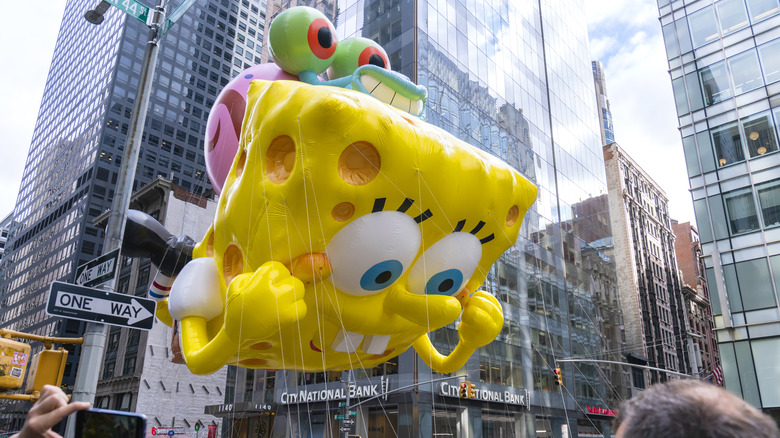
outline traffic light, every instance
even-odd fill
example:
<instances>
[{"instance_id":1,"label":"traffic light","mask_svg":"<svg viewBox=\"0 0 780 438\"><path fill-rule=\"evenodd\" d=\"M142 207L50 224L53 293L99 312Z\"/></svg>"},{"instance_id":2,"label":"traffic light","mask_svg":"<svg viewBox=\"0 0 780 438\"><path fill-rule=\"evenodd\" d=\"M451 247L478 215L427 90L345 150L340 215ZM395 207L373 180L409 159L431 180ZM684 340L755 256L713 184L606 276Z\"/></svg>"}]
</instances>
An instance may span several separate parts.
<instances>
[{"instance_id":1,"label":"traffic light","mask_svg":"<svg viewBox=\"0 0 780 438\"><path fill-rule=\"evenodd\" d=\"M556 367L554 370L556 387L557 386L563 386L562 376L562 372L560 367Z\"/></svg>"},{"instance_id":2,"label":"traffic light","mask_svg":"<svg viewBox=\"0 0 780 438\"><path fill-rule=\"evenodd\" d=\"M476 398L476 394L475 385L469 382L468 383L468 389L467 394L468 398Z\"/></svg>"},{"instance_id":3,"label":"traffic light","mask_svg":"<svg viewBox=\"0 0 780 438\"><path fill-rule=\"evenodd\" d=\"M47 384L55 386L61 386L63 376L68 353L67 351L61 348L57 350L49 349L42 350L33 357L30 363L30 372L25 387L25 393L30 394L37 391L41 391L42 387Z\"/></svg>"},{"instance_id":4,"label":"traffic light","mask_svg":"<svg viewBox=\"0 0 780 438\"><path fill-rule=\"evenodd\" d=\"M467 390L468 386L467 382L462 382L460 385L460 394L459 392L460 398L466 398L468 397Z\"/></svg>"},{"instance_id":5,"label":"traffic light","mask_svg":"<svg viewBox=\"0 0 780 438\"><path fill-rule=\"evenodd\" d=\"M30 345L2 337L0 337L0 391L17 389L21 388L29 360L29 356L31 349Z\"/></svg>"}]
</instances>

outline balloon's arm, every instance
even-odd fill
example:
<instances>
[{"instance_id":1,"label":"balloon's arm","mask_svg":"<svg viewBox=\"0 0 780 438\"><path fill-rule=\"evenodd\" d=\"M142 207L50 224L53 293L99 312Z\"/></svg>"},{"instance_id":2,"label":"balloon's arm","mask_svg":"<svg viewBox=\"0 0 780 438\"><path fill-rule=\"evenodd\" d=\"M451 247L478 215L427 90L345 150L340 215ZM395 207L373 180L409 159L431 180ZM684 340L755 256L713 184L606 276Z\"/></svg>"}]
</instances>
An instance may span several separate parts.
<instances>
[{"instance_id":1,"label":"balloon's arm","mask_svg":"<svg viewBox=\"0 0 780 438\"><path fill-rule=\"evenodd\" d=\"M232 340L226 335L224 330L220 330L214 338L209 340L207 329L207 322L205 318L197 316L186 316L181 321L181 335L182 350L186 360L187 366L192 373L201 375L213 373L218 370L228 362L233 354L238 350L238 343Z\"/></svg>"},{"instance_id":2,"label":"balloon's arm","mask_svg":"<svg viewBox=\"0 0 780 438\"><path fill-rule=\"evenodd\" d=\"M495 297L482 291L478 291L464 300L464 308L461 318L461 322L458 328L459 338L458 344L451 354L447 356L441 355L432 344L426 334L417 339L413 344L416 351L427 365L437 372L444 373L454 372L462 367L468 359L478 348L488 344L500 333L504 321L501 306Z\"/></svg>"},{"instance_id":3,"label":"balloon's arm","mask_svg":"<svg viewBox=\"0 0 780 438\"><path fill-rule=\"evenodd\" d=\"M320 85L333 86L343 88L351 88L351 76L348 76L331 80L324 81L319 78L317 74L312 71L304 70L299 73L299 77L300 81L307 83L311 85Z\"/></svg>"},{"instance_id":4,"label":"balloon's arm","mask_svg":"<svg viewBox=\"0 0 780 438\"><path fill-rule=\"evenodd\" d=\"M427 365L435 371L441 373L451 373L456 371L461 368L477 349L460 341L451 354L445 356L439 353L437 349L432 344L427 334L424 334L414 341L413 346L417 353Z\"/></svg>"}]
</instances>

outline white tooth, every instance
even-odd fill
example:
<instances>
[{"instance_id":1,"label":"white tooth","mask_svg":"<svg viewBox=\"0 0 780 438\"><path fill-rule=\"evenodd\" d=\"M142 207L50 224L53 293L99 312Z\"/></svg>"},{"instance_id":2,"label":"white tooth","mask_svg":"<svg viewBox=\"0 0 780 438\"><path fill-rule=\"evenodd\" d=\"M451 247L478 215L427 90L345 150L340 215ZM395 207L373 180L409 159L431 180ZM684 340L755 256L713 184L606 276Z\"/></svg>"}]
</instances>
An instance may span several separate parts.
<instances>
[{"instance_id":1,"label":"white tooth","mask_svg":"<svg viewBox=\"0 0 780 438\"><path fill-rule=\"evenodd\" d=\"M410 99L400 95L396 95L392 103L392 106L402 110L408 112L410 107Z\"/></svg>"},{"instance_id":2,"label":"white tooth","mask_svg":"<svg viewBox=\"0 0 780 438\"><path fill-rule=\"evenodd\" d=\"M375 335L373 336L368 336L364 339L363 344L363 349L366 353L375 355L379 355L384 353L387 349L388 344L390 339L390 335Z\"/></svg>"},{"instance_id":3,"label":"white tooth","mask_svg":"<svg viewBox=\"0 0 780 438\"><path fill-rule=\"evenodd\" d=\"M415 101L411 101L411 103L409 112L415 116L419 116L422 112L423 108L423 104L422 100L413 100Z\"/></svg>"},{"instance_id":4,"label":"white tooth","mask_svg":"<svg viewBox=\"0 0 780 438\"><path fill-rule=\"evenodd\" d=\"M332 343L331 348L336 351L348 353L355 353L363 338L363 335L341 329Z\"/></svg>"},{"instance_id":5,"label":"white tooth","mask_svg":"<svg viewBox=\"0 0 780 438\"><path fill-rule=\"evenodd\" d=\"M380 82L376 79L373 77L369 75L363 75L359 78L362 84L366 89L370 94L376 87Z\"/></svg>"},{"instance_id":6,"label":"white tooth","mask_svg":"<svg viewBox=\"0 0 780 438\"><path fill-rule=\"evenodd\" d=\"M374 97L385 103L389 104L392 100L395 93L393 90L386 85L380 83L371 93Z\"/></svg>"}]
</instances>

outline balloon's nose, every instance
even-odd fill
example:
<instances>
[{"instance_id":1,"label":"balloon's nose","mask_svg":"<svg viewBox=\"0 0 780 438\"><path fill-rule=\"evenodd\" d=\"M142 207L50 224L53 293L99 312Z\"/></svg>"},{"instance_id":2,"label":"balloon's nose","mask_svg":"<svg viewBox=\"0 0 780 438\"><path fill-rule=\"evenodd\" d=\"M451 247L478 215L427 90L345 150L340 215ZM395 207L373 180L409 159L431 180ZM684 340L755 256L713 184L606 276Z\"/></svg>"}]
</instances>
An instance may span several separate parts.
<instances>
[{"instance_id":1,"label":"balloon's nose","mask_svg":"<svg viewBox=\"0 0 780 438\"><path fill-rule=\"evenodd\" d=\"M322 253L309 253L300 256L291 261L289 268L292 275L299 279L305 284L309 284L316 279L324 279L330 276L332 271L332 266L326 254Z\"/></svg>"}]
</instances>

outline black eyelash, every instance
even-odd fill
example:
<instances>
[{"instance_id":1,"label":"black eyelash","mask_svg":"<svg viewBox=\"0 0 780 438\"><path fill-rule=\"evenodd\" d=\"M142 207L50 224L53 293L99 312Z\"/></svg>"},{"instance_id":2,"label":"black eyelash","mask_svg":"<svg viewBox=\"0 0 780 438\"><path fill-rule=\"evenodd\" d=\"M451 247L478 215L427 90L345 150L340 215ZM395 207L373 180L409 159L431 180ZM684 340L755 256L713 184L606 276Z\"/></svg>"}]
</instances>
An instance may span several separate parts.
<instances>
[{"instance_id":1,"label":"black eyelash","mask_svg":"<svg viewBox=\"0 0 780 438\"><path fill-rule=\"evenodd\" d=\"M479 221L477 225L470 231L470 234L475 235L484 227L485 223L484 221ZM465 225L466 220L465 219L458 222L453 232L454 233L462 231ZM485 244L491 241L496 237L492 233L491 234L481 239L480 240L481 244Z\"/></svg>"},{"instance_id":2,"label":"black eyelash","mask_svg":"<svg viewBox=\"0 0 780 438\"><path fill-rule=\"evenodd\" d=\"M485 223L484 221L479 221L479 223L469 232L473 235L475 235L484 227Z\"/></svg>"},{"instance_id":3,"label":"black eyelash","mask_svg":"<svg viewBox=\"0 0 780 438\"><path fill-rule=\"evenodd\" d=\"M430 209L426 209L426 211L414 218L414 221L419 224L420 223L429 218L432 216L432 211L431 213Z\"/></svg>"},{"instance_id":4,"label":"black eyelash","mask_svg":"<svg viewBox=\"0 0 780 438\"><path fill-rule=\"evenodd\" d=\"M386 198L377 198L374 203L373 210L372 208L372 213L378 212L383 210L386 200Z\"/></svg>"},{"instance_id":5,"label":"black eyelash","mask_svg":"<svg viewBox=\"0 0 780 438\"><path fill-rule=\"evenodd\" d=\"M453 232L460 232L463 228L465 225L465 219L460 221L459 221L455 228Z\"/></svg>"},{"instance_id":6,"label":"black eyelash","mask_svg":"<svg viewBox=\"0 0 780 438\"><path fill-rule=\"evenodd\" d=\"M398 211L404 213L410 208L415 201L409 198L406 198L401 205L397 210Z\"/></svg>"}]
</instances>

